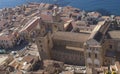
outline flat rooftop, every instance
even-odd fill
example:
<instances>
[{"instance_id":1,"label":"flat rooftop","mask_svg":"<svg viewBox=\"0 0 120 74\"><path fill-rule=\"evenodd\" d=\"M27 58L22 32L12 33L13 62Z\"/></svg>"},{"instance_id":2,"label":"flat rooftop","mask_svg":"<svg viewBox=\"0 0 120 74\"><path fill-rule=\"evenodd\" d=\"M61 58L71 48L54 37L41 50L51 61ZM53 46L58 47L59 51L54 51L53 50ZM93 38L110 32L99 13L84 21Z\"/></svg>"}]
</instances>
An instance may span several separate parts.
<instances>
[{"instance_id":1,"label":"flat rooftop","mask_svg":"<svg viewBox=\"0 0 120 74\"><path fill-rule=\"evenodd\" d=\"M56 40L62 40L67 41L80 42L84 42L89 38L90 34L86 33L81 33L67 32L57 32L53 34L53 39Z\"/></svg>"},{"instance_id":2,"label":"flat rooftop","mask_svg":"<svg viewBox=\"0 0 120 74\"><path fill-rule=\"evenodd\" d=\"M9 56L4 56L0 55L0 65L2 65L8 57Z\"/></svg>"},{"instance_id":3,"label":"flat rooftop","mask_svg":"<svg viewBox=\"0 0 120 74\"><path fill-rule=\"evenodd\" d=\"M108 33L110 37L111 38L116 39L120 39L120 30L112 30L114 31L109 31Z\"/></svg>"}]
</instances>

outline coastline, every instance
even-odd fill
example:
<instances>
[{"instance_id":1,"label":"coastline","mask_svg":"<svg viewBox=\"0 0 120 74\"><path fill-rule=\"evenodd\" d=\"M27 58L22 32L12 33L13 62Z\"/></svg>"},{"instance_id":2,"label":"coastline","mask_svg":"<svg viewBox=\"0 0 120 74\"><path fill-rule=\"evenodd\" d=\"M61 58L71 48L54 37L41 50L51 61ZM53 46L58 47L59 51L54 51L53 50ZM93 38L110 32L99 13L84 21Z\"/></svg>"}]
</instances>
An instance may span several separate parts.
<instances>
[{"instance_id":1,"label":"coastline","mask_svg":"<svg viewBox=\"0 0 120 74\"><path fill-rule=\"evenodd\" d=\"M72 6L70 7L76 8L82 10L86 12L97 12L105 16L108 16L113 15L115 14L113 14L110 12L104 9L92 10L88 10L80 9L80 8L69 5L66 6ZM40 4L42 3L32 2L27 2L27 3L15 6L10 7L0 8L0 12L1 11L4 9L9 8L7 9L11 8L14 9L14 8L23 6L24 5L36 4ZM47 4L52 4L50 3L44 3ZM60 6L63 7L67 7L65 6ZM115 15L116 16L120 16L120 15Z\"/></svg>"},{"instance_id":2,"label":"coastline","mask_svg":"<svg viewBox=\"0 0 120 74\"><path fill-rule=\"evenodd\" d=\"M91 1L90 0L80 1L71 1L67 0L70 2L72 3L68 4L65 4L65 6L69 5L70 6L81 9L87 11L96 11L102 13L104 15L108 14L106 15L110 14L115 15L119 15L120 17L120 12L119 14L120 10L118 7L120 6L118 3L120 2L118 0L114 1L111 1L111 0L108 2L107 0L105 1L100 1L96 2L95 0ZM7 1L2 2L4 3L1 2L0 6L1 4L0 9L7 8L14 8L14 7L22 5L27 4L27 1L22 1L24 0L20 1L19 2L19 3L13 0L14 1L8 1L13 3L14 4L7 3ZM35 0L37 1L33 1L31 0L28 2L34 2L38 3L43 2L41 0L39 1ZM60 0L61 4L65 1L67 1L65 0L61 2ZM47 1L46 2L47 4ZM49 1L48 2L49 4Z\"/></svg>"}]
</instances>

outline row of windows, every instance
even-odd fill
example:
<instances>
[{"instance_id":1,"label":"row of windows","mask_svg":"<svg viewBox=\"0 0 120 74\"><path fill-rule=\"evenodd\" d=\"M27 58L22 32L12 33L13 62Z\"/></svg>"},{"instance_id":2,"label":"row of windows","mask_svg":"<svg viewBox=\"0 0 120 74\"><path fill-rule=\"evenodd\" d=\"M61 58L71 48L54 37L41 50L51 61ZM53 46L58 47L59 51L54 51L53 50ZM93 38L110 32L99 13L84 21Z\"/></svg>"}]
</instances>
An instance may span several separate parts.
<instances>
[{"instance_id":1,"label":"row of windows","mask_svg":"<svg viewBox=\"0 0 120 74\"><path fill-rule=\"evenodd\" d=\"M4 40L0 40L0 43L4 43L2 44L6 43L4 44L11 42L11 41ZM12 43L16 42L16 40L13 40Z\"/></svg>"},{"instance_id":2,"label":"row of windows","mask_svg":"<svg viewBox=\"0 0 120 74\"><path fill-rule=\"evenodd\" d=\"M1 40L0 42L3 43L7 43L9 41L5 40Z\"/></svg>"},{"instance_id":3,"label":"row of windows","mask_svg":"<svg viewBox=\"0 0 120 74\"><path fill-rule=\"evenodd\" d=\"M93 48L91 47L86 49L88 50L95 51L93 50L98 51L99 51L99 48L97 47L95 48L94 46Z\"/></svg>"},{"instance_id":4,"label":"row of windows","mask_svg":"<svg viewBox=\"0 0 120 74\"><path fill-rule=\"evenodd\" d=\"M8 44L2 44L4 45L0 45L1 48L5 48L12 47Z\"/></svg>"},{"instance_id":5,"label":"row of windows","mask_svg":"<svg viewBox=\"0 0 120 74\"><path fill-rule=\"evenodd\" d=\"M43 51L43 46L44 45L40 44L40 50Z\"/></svg>"},{"instance_id":6,"label":"row of windows","mask_svg":"<svg viewBox=\"0 0 120 74\"><path fill-rule=\"evenodd\" d=\"M90 58L92 57L90 51L88 54L89 59ZM98 54L95 53L94 56L96 58L98 58Z\"/></svg>"},{"instance_id":7,"label":"row of windows","mask_svg":"<svg viewBox=\"0 0 120 74\"><path fill-rule=\"evenodd\" d=\"M8 43L0 43L0 45L7 46L10 44ZM13 43L12 41L11 45L15 44Z\"/></svg>"}]
</instances>

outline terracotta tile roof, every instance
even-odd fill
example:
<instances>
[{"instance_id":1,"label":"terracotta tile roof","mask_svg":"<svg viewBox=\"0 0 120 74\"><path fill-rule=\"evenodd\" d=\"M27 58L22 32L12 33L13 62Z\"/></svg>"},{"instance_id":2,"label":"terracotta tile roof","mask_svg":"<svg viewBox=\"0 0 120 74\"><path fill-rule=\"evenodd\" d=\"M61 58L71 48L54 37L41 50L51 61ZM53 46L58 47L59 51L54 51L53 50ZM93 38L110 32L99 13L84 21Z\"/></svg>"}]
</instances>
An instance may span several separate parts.
<instances>
[{"instance_id":1,"label":"terracotta tile roof","mask_svg":"<svg viewBox=\"0 0 120 74\"><path fill-rule=\"evenodd\" d=\"M29 32L33 30L33 28L34 28L38 25L39 21L39 18L37 17L35 17L33 18L27 22L21 30L20 32L25 31Z\"/></svg>"},{"instance_id":2,"label":"terracotta tile roof","mask_svg":"<svg viewBox=\"0 0 120 74\"><path fill-rule=\"evenodd\" d=\"M10 35L0 36L0 40L10 40L14 39L15 34L8 34Z\"/></svg>"},{"instance_id":3,"label":"terracotta tile roof","mask_svg":"<svg viewBox=\"0 0 120 74\"><path fill-rule=\"evenodd\" d=\"M77 8L70 7L72 6L66 6L68 7L64 7L63 10L66 14L67 13L76 9Z\"/></svg>"},{"instance_id":4,"label":"terracotta tile roof","mask_svg":"<svg viewBox=\"0 0 120 74\"><path fill-rule=\"evenodd\" d=\"M70 15L67 13L62 13L61 16L64 17L68 17Z\"/></svg>"},{"instance_id":5,"label":"terracotta tile roof","mask_svg":"<svg viewBox=\"0 0 120 74\"><path fill-rule=\"evenodd\" d=\"M18 64L17 63L14 59L14 61L12 61L9 65L13 67L14 67Z\"/></svg>"},{"instance_id":6,"label":"terracotta tile roof","mask_svg":"<svg viewBox=\"0 0 120 74\"><path fill-rule=\"evenodd\" d=\"M39 21L38 19L29 26L28 27L26 30L29 32L35 27L38 25Z\"/></svg>"},{"instance_id":7,"label":"terracotta tile roof","mask_svg":"<svg viewBox=\"0 0 120 74\"><path fill-rule=\"evenodd\" d=\"M114 18L120 20L120 16L117 16Z\"/></svg>"},{"instance_id":8,"label":"terracotta tile roof","mask_svg":"<svg viewBox=\"0 0 120 74\"><path fill-rule=\"evenodd\" d=\"M0 40L12 40L12 36L2 36L4 37L0 37Z\"/></svg>"},{"instance_id":9,"label":"terracotta tile roof","mask_svg":"<svg viewBox=\"0 0 120 74\"><path fill-rule=\"evenodd\" d=\"M1 20L0 23L0 27L3 27L6 22L7 24L7 21L3 20Z\"/></svg>"},{"instance_id":10,"label":"terracotta tile roof","mask_svg":"<svg viewBox=\"0 0 120 74\"><path fill-rule=\"evenodd\" d=\"M120 39L120 30L112 30L114 31L110 31L108 32L111 38L116 39Z\"/></svg>"},{"instance_id":11,"label":"terracotta tile roof","mask_svg":"<svg viewBox=\"0 0 120 74\"><path fill-rule=\"evenodd\" d=\"M62 17L60 18L65 22L70 21L68 20L72 20L70 18Z\"/></svg>"},{"instance_id":12,"label":"terracotta tile roof","mask_svg":"<svg viewBox=\"0 0 120 74\"><path fill-rule=\"evenodd\" d=\"M41 20L48 21L53 21L52 16L53 15L42 14L39 16L43 19Z\"/></svg>"},{"instance_id":13,"label":"terracotta tile roof","mask_svg":"<svg viewBox=\"0 0 120 74\"><path fill-rule=\"evenodd\" d=\"M23 61L30 63L34 60L34 56L30 55L26 56L23 58Z\"/></svg>"},{"instance_id":14,"label":"terracotta tile roof","mask_svg":"<svg viewBox=\"0 0 120 74\"><path fill-rule=\"evenodd\" d=\"M72 13L72 16L79 16L81 14L77 13Z\"/></svg>"},{"instance_id":15,"label":"terracotta tile roof","mask_svg":"<svg viewBox=\"0 0 120 74\"><path fill-rule=\"evenodd\" d=\"M73 28L74 27L76 27L77 26L74 20L72 23Z\"/></svg>"},{"instance_id":16,"label":"terracotta tile roof","mask_svg":"<svg viewBox=\"0 0 120 74\"><path fill-rule=\"evenodd\" d=\"M0 71L0 74L7 74L9 72L5 71Z\"/></svg>"},{"instance_id":17,"label":"terracotta tile roof","mask_svg":"<svg viewBox=\"0 0 120 74\"><path fill-rule=\"evenodd\" d=\"M24 64L18 64L18 65L17 69L20 70L22 69L23 65Z\"/></svg>"},{"instance_id":18,"label":"terracotta tile roof","mask_svg":"<svg viewBox=\"0 0 120 74\"><path fill-rule=\"evenodd\" d=\"M44 7L48 9L50 9L48 8L52 5L50 4L45 4L45 6Z\"/></svg>"},{"instance_id":19,"label":"terracotta tile roof","mask_svg":"<svg viewBox=\"0 0 120 74\"><path fill-rule=\"evenodd\" d=\"M57 32L53 34L53 39L56 40L63 40L67 41L80 42L85 42L88 38L90 35L91 34L83 33L79 33L65 32Z\"/></svg>"},{"instance_id":20,"label":"terracotta tile roof","mask_svg":"<svg viewBox=\"0 0 120 74\"><path fill-rule=\"evenodd\" d=\"M19 71L15 74L24 74L20 71Z\"/></svg>"}]
</instances>

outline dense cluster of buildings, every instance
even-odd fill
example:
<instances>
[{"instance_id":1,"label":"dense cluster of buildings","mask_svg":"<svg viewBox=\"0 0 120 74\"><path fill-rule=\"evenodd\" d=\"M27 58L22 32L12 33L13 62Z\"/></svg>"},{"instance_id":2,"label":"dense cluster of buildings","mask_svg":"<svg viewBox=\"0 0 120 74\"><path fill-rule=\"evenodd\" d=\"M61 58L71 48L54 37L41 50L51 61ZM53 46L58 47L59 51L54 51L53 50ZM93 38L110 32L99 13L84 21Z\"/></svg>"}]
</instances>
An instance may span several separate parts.
<instances>
[{"instance_id":1,"label":"dense cluster of buildings","mask_svg":"<svg viewBox=\"0 0 120 74\"><path fill-rule=\"evenodd\" d=\"M22 50L18 51L13 51L8 55L10 56L4 56L1 58L5 58L0 62L0 73L5 74L104 74L108 72L113 73L120 74L120 57L119 53L120 51L120 17L118 16L102 16L100 13L96 12L86 12L82 10L69 6L63 7L59 7L58 5L54 5L41 3L29 3L31 4L21 6L14 8L6 8L1 11L0 12L0 43L0 47L1 49L5 49L14 48L14 46L18 45L25 41L33 44L33 48L32 45L28 46ZM33 70L36 69L37 64L40 68L36 71Z\"/></svg>"}]
</instances>

